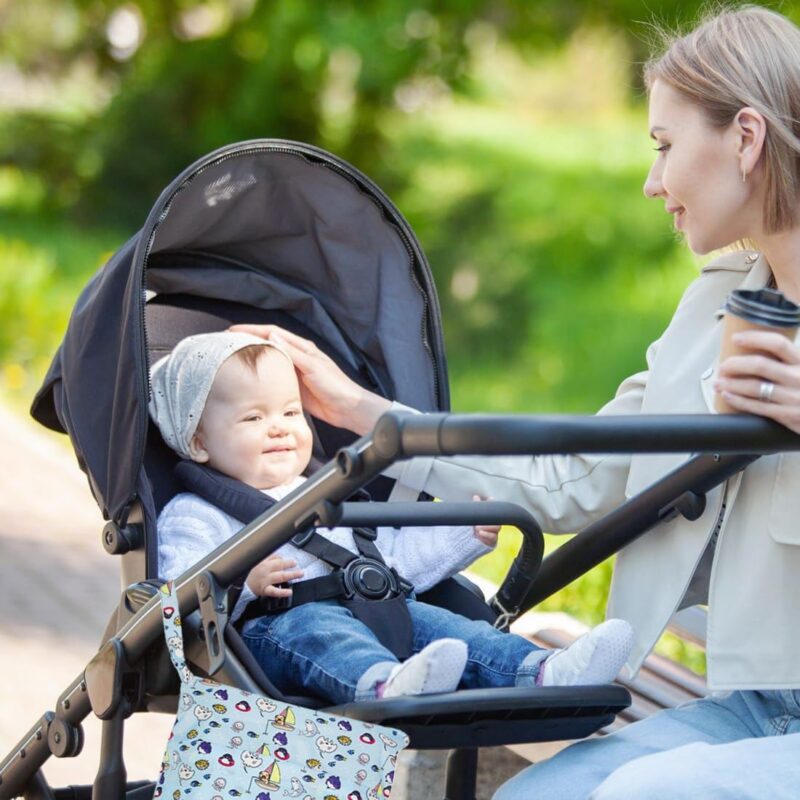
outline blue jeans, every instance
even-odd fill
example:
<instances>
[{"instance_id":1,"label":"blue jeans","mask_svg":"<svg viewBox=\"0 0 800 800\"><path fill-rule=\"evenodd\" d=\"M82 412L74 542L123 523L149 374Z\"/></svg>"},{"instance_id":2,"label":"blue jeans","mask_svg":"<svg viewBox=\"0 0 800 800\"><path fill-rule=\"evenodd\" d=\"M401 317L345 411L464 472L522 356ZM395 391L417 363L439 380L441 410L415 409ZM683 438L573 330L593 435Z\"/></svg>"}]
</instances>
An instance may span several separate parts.
<instances>
[{"instance_id":1,"label":"blue jeans","mask_svg":"<svg viewBox=\"0 0 800 800\"><path fill-rule=\"evenodd\" d=\"M500 787L493 800L526 800L540 797L552 800L697 800L786 800L800 798L800 690L775 691L736 691L692 702L659 713L608 736L579 742L548 760L527 769Z\"/></svg>"},{"instance_id":2,"label":"blue jeans","mask_svg":"<svg viewBox=\"0 0 800 800\"><path fill-rule=\"evenodd\" d=\"M376 684L385 680L398 661L392 652L381 645L371 630L334 599L303 604L282 613L264 616L246 625L242 638L265 672L281 691L288 694L311 693L336 703L342 703L374 697ZM413 625L413 652L417 653L432 641L443 638L457 638L467 643L468 659L461 683L462 688L505 687L534 682L541 662L550 653L519 636L498 631L485 621L473 621L444 609L409 598L407 602Z\"/></svg>"}]
</instances>

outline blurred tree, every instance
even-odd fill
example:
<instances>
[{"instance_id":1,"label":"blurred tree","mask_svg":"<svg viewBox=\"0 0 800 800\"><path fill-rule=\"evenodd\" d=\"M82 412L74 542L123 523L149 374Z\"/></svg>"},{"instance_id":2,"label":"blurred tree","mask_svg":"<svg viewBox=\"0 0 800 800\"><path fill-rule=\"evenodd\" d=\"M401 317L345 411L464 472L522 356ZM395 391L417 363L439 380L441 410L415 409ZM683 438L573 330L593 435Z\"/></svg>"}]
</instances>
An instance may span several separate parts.
<instances>
[{"instance_id":1,"label":"blurred tree","mask_svg":"<svg viewBox=\"0 0 800 800\"><path fill-rule=\"evenodd\" d=\"M383 111L398 106L412 112L424 96L451 90L469 92L468 68L471 42L482 24L523 51L551 51L581 24L601 22L627 31L635 57L643 53L641 18L657 18L669 23L694 16L700 3L652 0L645 9L639 0L420 0L412 5L405 0L375 0L366 4L347 0L130 0L28 0L25 4L0 0L0 69L14 63L28 93L40 81L84 81L80 102L65 90L62 103L44 109L31 102L0 126L0 158L44 173L51 187L51 203L70 207L80 194L83 215L137 224L167 180L200 155L231 141L264 136L294 138L332 149L390 185L403 179L392 171L380 122Z\"/></svg>"}]
</instances>

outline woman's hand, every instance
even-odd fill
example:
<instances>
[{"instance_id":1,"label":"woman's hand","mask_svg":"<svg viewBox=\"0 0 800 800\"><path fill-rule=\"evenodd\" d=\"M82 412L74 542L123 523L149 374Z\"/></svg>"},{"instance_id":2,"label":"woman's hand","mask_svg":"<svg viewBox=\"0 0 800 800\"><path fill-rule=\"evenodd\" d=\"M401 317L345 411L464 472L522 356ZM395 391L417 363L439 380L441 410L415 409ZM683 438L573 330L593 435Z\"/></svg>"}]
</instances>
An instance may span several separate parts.
<instances>
[{"instance_id":1,"label":"woman's hand","mask_svg":"<svg viewBox=\"0 0 800 800\"><path fill-rule=\"evenodd\" d=\"M735 334L732 341L743 349L752 350L749 354L728 357L719 367L718 378L714 385L715 390L737 411L757 414L774 420L800 434L800 349L790 340L778 333L767 331L747 331Z\"/></svg>"},{"instance_id":2,"label":"woman's hand","mask_svg":"<svg viewBox=\"0 0 800 800\"><path fill-rule=\"evenodd\" d=\"M255 335L268 340L285 349L291 358L299 375L301 386L301 400L306 412L337 427L348 429L362 436L371 431L380 416L391 408L391 402L361 387L345 375L332 359L325 354L312 342L274 325L235 325L231 330Z\"/></svg>"},{"instance_id":3,"label":"woman's hand","mask_svg":"<svg viewBox=\"0 0 800 800\"><path fill-rule=\"evenodd\" d=\"M297 565L295 561L273 554L256 565L247 575L246 584L255 595L261 597L290 597L292 593L291 588L281 587L277 585L301 578L304 574L302 570L294 569Z\"/></svg>"}]
</instances>

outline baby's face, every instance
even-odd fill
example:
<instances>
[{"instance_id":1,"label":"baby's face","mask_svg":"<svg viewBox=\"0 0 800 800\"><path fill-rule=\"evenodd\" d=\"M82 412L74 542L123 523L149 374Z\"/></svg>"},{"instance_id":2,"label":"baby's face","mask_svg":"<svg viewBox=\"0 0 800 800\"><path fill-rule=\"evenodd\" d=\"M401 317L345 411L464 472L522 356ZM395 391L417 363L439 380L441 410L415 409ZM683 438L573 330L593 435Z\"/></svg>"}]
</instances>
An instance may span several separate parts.
<instances>
[{"instance_id":1,"label":"baby's face","mask_svg":"<svg viewBox=\"0 0 800 800\"><path fill-rule=\"evenodd\" d=\"M293 366L285 356L269 347L264 347L265 352L258 360L255 371L235 357L228 358L217 372L196 433L189 448L194 459L258 489L270 489L286 484L301 474L308 464L311 455L312 435L302 411L299 387Z\"/></svg>"}]
</instances>

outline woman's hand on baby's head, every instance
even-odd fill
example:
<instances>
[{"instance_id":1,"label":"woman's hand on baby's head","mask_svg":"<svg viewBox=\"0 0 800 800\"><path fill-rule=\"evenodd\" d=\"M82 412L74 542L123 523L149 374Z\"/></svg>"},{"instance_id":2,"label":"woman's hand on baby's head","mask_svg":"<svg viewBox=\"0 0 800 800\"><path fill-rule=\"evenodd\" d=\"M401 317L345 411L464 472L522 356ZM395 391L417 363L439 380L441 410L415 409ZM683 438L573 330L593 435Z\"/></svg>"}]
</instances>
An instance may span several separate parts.
<instances>
[{"instance_id":1,"label":"woman's hand on baby's head","mask_svg":"<svg viewBox=\"0 0 800 800\"><path fill-rule=\"evenodd\" d=\"M334 361L311 341L275 325L251 325L243 324L232 326L231 330L251 334L265 339L284 349L292 360L298 373L303 407L308 413L337 427L348 429L360 435L367 433L373 428L380 415L391 408L391 402L361 387L347 376Z\"/></svg>"},{"instance_id":2,"label":"woman's hand on baby's head","mask_svg":"<svg viewBox=\"0 0 800 800\"><path fill-rule=\"evenodd\" d=\"M252 592L257 596L278 597L291 597L292 589L276 585L303 578L303 570L296 569L297 565L295 561L273 554L265 559L254 567L247 576L246 583Z\"/></svg>"},{"instance_id":3,"label":"woman's hand on baby's head","mask_svg":"<svg viewBox=\"0 0 800 800\"><path fill-rule=\"evenodd\" d=\"M485 545L489 547L494 548L497 544L501 527L500 525L476 525L474 528L474 536ZM476 494L472 496L473 501L480 501L488 499Z\"/></svg>"}]
</instances>

